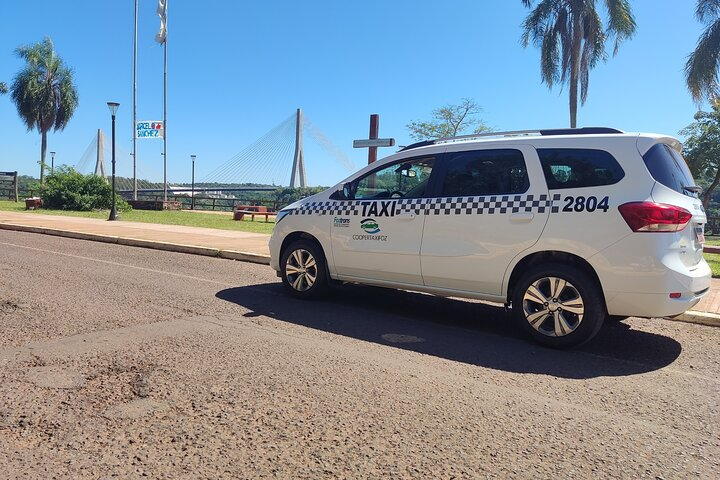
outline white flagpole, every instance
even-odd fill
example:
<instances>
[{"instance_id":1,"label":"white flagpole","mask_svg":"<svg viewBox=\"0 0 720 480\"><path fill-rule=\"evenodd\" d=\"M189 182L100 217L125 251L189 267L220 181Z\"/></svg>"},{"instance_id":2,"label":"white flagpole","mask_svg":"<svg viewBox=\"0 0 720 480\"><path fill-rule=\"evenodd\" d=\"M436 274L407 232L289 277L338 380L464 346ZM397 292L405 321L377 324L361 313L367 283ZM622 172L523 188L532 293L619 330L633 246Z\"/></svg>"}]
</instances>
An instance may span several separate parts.
<instances>
[{"instance_id":1,"label":"white flagpole","mask_svg":"<svg viewBox=\"0 0 720 480\"><path fill-rule=\"evenodd\" d=\"M156 42L164 44L163 77L163 156L164 186L163 190L164 194L164 202L167 202L167 12L168 0L158 0L158 7L157 12L161 20L160 29L156 37Z\"/></svg>"},{"instance_id":2,"label":"white flagpole","mask_svg":"<svg viewBox=\"0 0 720 480\"><path fill-rule=\"evenodd\" d=\"M167 202L167 12L168 0L165 0L165 24L166 32L164 40L164 59L163 82L163 131L164 135L163 138L164 186L164 201Z\"/></svg>"},{"instance_id":3,"label":"white flagpole","mask_svg":"<svg viewBox=\"0 0 720 480\"><path fill-rule=\"evenodd\" d=\"M163 85L163 133L164 131L163 140L164 184L164 201L167 202L167 34L164 43L164 62Z\"/></svg>"},{"instance_id":4,"label":"white flagpole","mask_svg":"<svg viewBox=\"0 0 720 480\"><path fill-rule=\"evenodd\" d=\"M137 118L137 49L138 27L138 0L135 0L134 34L133 72L133 131L132 129L133 138L133 200L137 200L137 174L136 170L137 164L137 136L136 132Z\"/></svg>"}]
</instances>

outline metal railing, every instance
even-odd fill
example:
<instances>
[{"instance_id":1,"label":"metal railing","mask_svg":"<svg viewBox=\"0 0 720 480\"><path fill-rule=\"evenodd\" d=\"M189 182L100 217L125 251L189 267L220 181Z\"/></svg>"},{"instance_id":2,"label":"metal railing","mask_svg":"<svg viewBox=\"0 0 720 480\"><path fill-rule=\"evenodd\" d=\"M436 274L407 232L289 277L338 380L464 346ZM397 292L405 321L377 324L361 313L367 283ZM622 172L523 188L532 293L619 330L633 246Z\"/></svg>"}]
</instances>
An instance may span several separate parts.
<instances>
[{"instance_id":1,"label":"metal railing","mask_svg":"<svg viewBox=\"0 0 720 480\"><path fill-rule=\"evenodd\" d=\"M39 192L33 189L28 189L18 188L18 201L23 200L26 198L35 197ZM14 189L8 188L10 187L0 186L0 199L5 200L10 200L14 199ZM13 198L9 197L13 194Z\"/></svg>"},{"instance_id":2,"label":"metal railing","mask_svg":"<svg viewBox=\"0 0 720 480\"><path fill-rule=\"evenodd\" d=\"M272 209L277 209L276 200L268 197L228 198L223 198L195 195L195 210L224 211L232 211L235 205L262 205ZM168 195L168 201L174 201L181 202L181 209L190 209L192 200L192 197L181 195ZM27 198L35 197L39 194L39 190L19 188L18 193L18 197L19 201L23 201ZM163 195L149 194L137 196L139 200L163 201ZM8 199L11 192L8 188L0 187L0 199Z\"/></svg>"},{"instance_id":3,"label":"metal railing","mask_svg":"<svg viewBox=\"0 0 720 480\"><path fill-rule=\"evenodd\" d=\"M268 207L270 209L277 209L276 201L274 199L258 197L250 198L222 198L196 195L194 208L195 210L218 211L232 211L236 205L260 205ZM168 195L167 200L172 201L180 202L182 210L191 210L192 198L187 196ZM153 195L148 194L144 195L138 195L138 200L149 200L159 202L163 201L163 195Z\"/></svg>"}]
</instances>

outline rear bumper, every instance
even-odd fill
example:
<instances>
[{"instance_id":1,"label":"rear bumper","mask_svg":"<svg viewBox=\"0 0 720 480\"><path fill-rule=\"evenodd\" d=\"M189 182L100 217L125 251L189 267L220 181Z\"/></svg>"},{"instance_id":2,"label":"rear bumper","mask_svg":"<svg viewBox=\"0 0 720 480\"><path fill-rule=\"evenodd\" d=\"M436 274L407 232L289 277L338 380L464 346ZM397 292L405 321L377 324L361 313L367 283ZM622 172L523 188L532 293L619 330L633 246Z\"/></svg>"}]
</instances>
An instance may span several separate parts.
<instances>
[{"instance_id":1,"label":"rear bumper","mask_svg":"<svg viewBox=\"0 0 720 480\"><path fill-rule=\"evenodd\" d=\"M613 315L644 317L671 317L679 315L690 309L698 303L708 290L697 292L684 292L680 298L670 298L669 294L624 293L626 292L619 292L612 295L612 299L607 302L608 314Z\"/></svg>"},{"instance_id":2,"label":"rear bumper","mask_svg":"<svg viewBox=\"0 0 720 480\"><path fill-rule=\"evenodd\" d=\"M662 237L658 236L657 240L666 239L667 243L660 242L650 243L638 235L632 235L589 259L596 270L604 288L607 310L610 315L649 317L663 317L679 315L695 306L710 289L711 271L704 259L691 268L683 263L684 257L693 253L686 247L680 247L672 236ZM679 294L679 298L671 298L669 294Z\"/></svg>"}]
</instances>

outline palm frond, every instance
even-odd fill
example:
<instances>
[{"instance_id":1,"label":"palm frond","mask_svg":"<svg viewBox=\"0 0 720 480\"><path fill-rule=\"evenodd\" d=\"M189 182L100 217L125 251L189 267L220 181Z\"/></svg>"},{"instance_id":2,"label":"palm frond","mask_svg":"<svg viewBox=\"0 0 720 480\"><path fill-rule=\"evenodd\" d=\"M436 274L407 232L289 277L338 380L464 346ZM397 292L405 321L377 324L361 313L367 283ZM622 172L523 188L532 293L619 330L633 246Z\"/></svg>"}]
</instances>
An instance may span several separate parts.
<instances>
[{"instance_id":1,"label":"palm frond","mask_svg":"<svg viewBox=\"0 0 720 480\"><path fill-rule=\"evenodd\" d=\"M632 14L629 0L605 0L606 6L608 13L608 19L606 33L608 37L615 38L613 50L613 56L617 55L620 43L623 41L632 37L636 29L636 24L634 16Z\"/></svg>"},{"instance_id":2,"label":"palm frond","mask_svg":"<svg viewBox=\"0 0 720 480\"><path fill-rule=\"evenodd\" d=\"M686 83L694 101L699 103L706 98L711 98L717 95L718 87L718 68L720 65L720 18L707 27L701 36L693 53L689 55L684 71L685 71Z\"/></svg>"},{"instance_id":3,"label":"palm frond","mask_svg":"<svg viewBox=\"0 0 720 480\"><path fill-rule=\"evenodd\" d=\"M553 19L555 15L554 0L542 0L535 9L531 11L522 24L523 33L520 40L525 48L531 40L535 46L539 47L542 45L544 36L548 26L554 23Z\"/></svg>"},{"instance_id":4,"label":"palm frond","mask_svg":"<svg viewBox=\"0 0 720 480\"><path fill-rule=\"evenodd\" d=\"M542 81L546 83L550 88L559 80L559 47L557 38L555 32L549 29L545 34L541 48L541 75Z\"/></svg>"},{"instance_id":5,"label":"palm frond","mask_svg":"<svg viewBox=\"0 0 720 480\"><path fill-rule=\"evenodd\" d=\"M705 23L709 23L715 19L720 15L720 0L698 0L696 7L695 14L699 21Z\"/></svg>"},{"instance_id":6,"label":"palm frond","mask_svg":"<svg viewBox=\"0 0 720 480\"><path fill-rule=\"evenodd\" d=\"M569 80L569 75L571 70L572 50L572 34L573 30L572 21L572 16L567 9L563 9L558 12L554 28L557 33L561 48L561 55L562 59L560 68L561 72L560 79L560 84L563 85Z\"/></svg>"}]
</instances>

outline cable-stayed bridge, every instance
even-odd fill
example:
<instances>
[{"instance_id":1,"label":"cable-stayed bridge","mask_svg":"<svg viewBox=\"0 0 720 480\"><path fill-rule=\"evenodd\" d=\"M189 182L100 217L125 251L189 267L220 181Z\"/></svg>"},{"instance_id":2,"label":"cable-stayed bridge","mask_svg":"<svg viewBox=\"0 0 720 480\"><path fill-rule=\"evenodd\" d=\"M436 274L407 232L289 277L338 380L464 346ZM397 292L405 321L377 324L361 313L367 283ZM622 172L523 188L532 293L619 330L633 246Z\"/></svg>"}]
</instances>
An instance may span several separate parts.
<instances>
[{"instance_id":1,"label":"cable-stayed bridge","mask_svg":"<svg viewBox=\"0 0 720 480\"><path fill-rule=\"evenodd\" d=\"M356 169L355 165L345 153L335 145L298 109L296 113L286 118L261 137L203 177L196 180L196 191L211 190L272 190L278 187L304 187L310 184L306 175L303 148L303 136L304 132L335 162L350 173ZM109 177L111 169L111 139L99 130L74 168L82 173L92 173ZM163 173L154 170L150 162L138 162L138 191L147 192L161 192L165 189L162 182L152 182L141 178L161 178ZM116 178L116 186L119 191L133 191L132 179L117 173L123 178ZM168 181L168 189L172 191L188 191L187 182L183 186L175 182ZM116 142L116 158L132 158L132 154L125 151Z\"/></svg>"}]
</instances>

